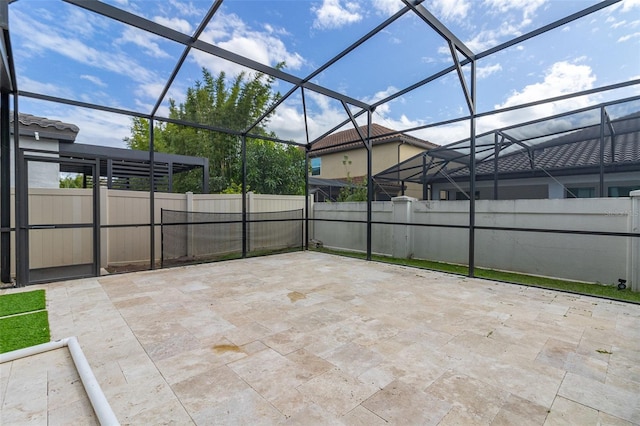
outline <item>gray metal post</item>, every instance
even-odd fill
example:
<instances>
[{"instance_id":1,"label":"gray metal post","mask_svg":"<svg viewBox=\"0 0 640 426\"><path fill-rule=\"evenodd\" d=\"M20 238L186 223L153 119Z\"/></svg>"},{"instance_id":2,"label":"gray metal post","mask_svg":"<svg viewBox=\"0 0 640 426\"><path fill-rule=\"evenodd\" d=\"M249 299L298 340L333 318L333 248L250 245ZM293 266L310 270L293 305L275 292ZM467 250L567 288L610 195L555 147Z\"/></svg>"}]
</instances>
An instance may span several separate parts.
<instances>
[{"instance_id":1,"label":"gray metal post","mask_svg":"<svg viewBox=\"0 0 640 426\"><path fill-rule=\"evenodd\" d=\"M11 202L10 193L11 168L10 155L10 118L9 93L3 92L0 96L0 204L2 207L0 210L0 251L1 255L0 264L0 281L4 283L11 283L11 252L10 229L11 225L10 210L9 206Z\"/></svg>"},{"instance_id":2,"label":"gray metal post","mask_svg":"<svg viewBox=\"0 0 640 426\"><path fill-rule=\"evenodd\" d=\"M150 268L151 270L155 269L155 194L155 173L154 140L154 121L151 117L149 120L149 165L150 187Z\"/></svg>"},{"instance_id":3,"label":"gray metal post","mask_svg":"<svg viewBox=\"0 0 640 426\"><path fill-rule=\"evenodd\" d=\"M372 203L373 197L372 156L371 129L372 113L369 109L367 113L367 135L365 143L367 151L367 228L367 260L371 260L372 256Z\"/></svg>"},{"instance_id":4,"label":"gray metal post","mask_svg":"<svg viewBox=\"0 0 640 426\"><path fill-rule=\"evenodd\" d=\"M312 146L309 143L309 136L307 115L305 91L303 86L301 91L305 128L305 135L306 139L305 152L305 168L304 172L305 176L305 236L306 236L304 249L308 250L310 237L309 234L309 211L310 207L309 198L309 154ZM329 197L331 200L331 187L329 187Z\"/></svg>"},{"instance_id":5,"label":"gray metal post","mask_svg":"<svg viewBox=\"0 0 640 426\"><path fill-rule=\"evenodd\" d=\"M304 249L308 251L309 245L309 211L310 207L309 198L309 157L310 145L307 144L305 148L305 203L305 229L304 234L306 237L304 243Z\"/></svg>"},{"instance_id":6,"label":"gray metal post","mask_svg":"<svg viewBox=\"0 0 640 426\"><path fill-rule=\"evenodd\" d=\"M427 168L426 155L423 155L422 160L422 186L423 200L427 200L428 198L428 189L426 181L426 174ZM432 196L433 198L433 193Z\"/></svg>"},{"instance_id":7,"label":"gray metal post","mask_svg":"<svg viewBox=\"0 0 640 426\"><path fill-rule=\"evenodd\" d=\"M470 194L469 217L469 240L468 271L469 277L474 277L475 263L475 203L476 181L476 92L476 62L472 59L471 66L471 82L470 107L471 111L470 128L470 160L469 164L470 178Z\"/></svg>"},{"instance_id":8,"label":"gray metal post","mask_svg":"<svg viewBox=\"0 0 640 426\"><path fill-rule=\"evenodd\" d=\"M100 276L101 248L101 239L100 216L100 159L96 158L92 174L93 186L92 190L93 194L93 245L94 254L93 261L96 276Z\"/></svg>"},{"instance_id":9,"label":"gray metal post","mask_svg":"<svg viewBox=\"0 0 640 426\"><path fill-rule=\"evenodd\" d=\"M28 183L27 168L21 151L20 151L18 95L15 92L13 96L14 106L14 168L15 190L15 219L16 229L15 233L16 249L16 282L18 286L25 286L29 281L29 246L27 225L28 221L28 197L27 193L28 189Z\"/></svg>"},{"instance_id":10,"label":"gray metal post","mask_svg":"<svg viewBox=\"0 0 640 426\"><path fill-rule=\"evenodd\" d=\"M246 200L247 196L246 185L246 135L243 135L241 141L241 161L242 183L242 256L244 259L247 255L247 204Z\"/></svg>"},{"instance_id":11,"label":"gray metal post","mask_svg":"<svg viewBox=\"0 0 640 426\"><path fill-rule=\"evenodd\" d=\"M601 107L600 115L601 119L600 124L600 139L599 162L599 198L605 197L604 178L604 164L605 142L605 134L604 129L606 117L604 107Z\"/></svg>"},{"instance_id":12,"label":"gray metal post","mask_svg":"<svg viewBox=\"0 0 640 426\"><path fill-rule=\"evenodd\" d=\"M494 169L493 190L493 199L498 201L498 160L500 149L498 143L499 138L498 133L494 133L494 162L493 160L494 165Z\"/></svg>"}]
</instances>

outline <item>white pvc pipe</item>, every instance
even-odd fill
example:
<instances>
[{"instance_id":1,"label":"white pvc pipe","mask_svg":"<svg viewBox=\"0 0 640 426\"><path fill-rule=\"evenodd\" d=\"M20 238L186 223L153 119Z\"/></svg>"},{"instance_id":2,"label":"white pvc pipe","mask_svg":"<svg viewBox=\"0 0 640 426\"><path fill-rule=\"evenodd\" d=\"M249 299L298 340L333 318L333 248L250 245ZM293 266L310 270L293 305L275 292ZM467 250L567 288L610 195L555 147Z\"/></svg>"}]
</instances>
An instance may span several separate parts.
<instances>
[{"instance_id":1,"label":"white pvc pipe","mask_svg":"<svg viewBox=\"0 0 640 426\"><path fill-rule=\"evenodd\" d=\"M89 399L101 425L108 426L120 424L111 407L103 393L80 346L76 337L70 337L5 353L0 355L0 363L4 363L68 346L72 359L77 370Z\"/></svg>"},{"instance_id":2,"label":"white pvc pipe","mask_svg":"<svg viewBox=\"0 0 640 426\"><path fill-rule=\"evenodd\" d=\"M0 354L0 363L3 363L30 356L61 348L67 346L67 339L60 339L62 340L52 341L47 343L31 346L26 348L20 349L5 353Z\"/></svg>"}]
</instances>

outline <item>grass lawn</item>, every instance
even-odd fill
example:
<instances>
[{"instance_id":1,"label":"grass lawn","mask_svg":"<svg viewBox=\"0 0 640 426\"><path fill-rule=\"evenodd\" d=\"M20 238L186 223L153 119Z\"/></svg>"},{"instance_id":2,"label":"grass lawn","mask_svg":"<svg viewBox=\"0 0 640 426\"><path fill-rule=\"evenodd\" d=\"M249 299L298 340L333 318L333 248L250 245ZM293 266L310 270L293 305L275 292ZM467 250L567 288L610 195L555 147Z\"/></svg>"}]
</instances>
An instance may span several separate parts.
<instances>
[{"instance_id":1,"label":"grass lawn","mask_svg":"<svg viewBox=\"0 0 640 426\"><path fill-rule=\"evenodd\" d=\"M45 290L36 290L29 292L6 294L0 296L0 353L4 353L38 344L50 342L50 332L45 302Z\"/></svg>"},{"instance_id":2,"label":"grass lawn","mask_svg":"<svg viewBox=\"0 0 640 426\"><path fill-rule=\"evenodd\" d=\"M475 277L505 282L558 290L587 295L636 303L640 303L640 292L633 292L628 288L624 290L618 290L616 286L593 283L586 283L507 272L475 267ZM389 263L462 275L468 275L468 270L467 266L417 259L403 259L384 256L372 255L372 260ZM366 253L350 252L326 249L316 249L328 253L366 259Z\"/></svg>"},{"instance_id":3,"label":"grass lawn","mask_svg":"<svg viewBox=\"0 0 640 426\"><path fill-rule=\"evenodd\" d=\"M26 312L30 312L45 309L45 290L35 290L35 291L16 293L7 294L0 296L0 317Z\"/></svg>"},{"instance_id":4,"label":"grass lawn","mask_svg":"<svg viewBox=\"0 0 640 426\"><path fill-rule=\"evenodd\" d=\"M39 311L31 313L2 318L0 318L0 353L3 353L35 345L48 342L50 341L50 334L47 311Z\"/></svg>"}]
</instances>

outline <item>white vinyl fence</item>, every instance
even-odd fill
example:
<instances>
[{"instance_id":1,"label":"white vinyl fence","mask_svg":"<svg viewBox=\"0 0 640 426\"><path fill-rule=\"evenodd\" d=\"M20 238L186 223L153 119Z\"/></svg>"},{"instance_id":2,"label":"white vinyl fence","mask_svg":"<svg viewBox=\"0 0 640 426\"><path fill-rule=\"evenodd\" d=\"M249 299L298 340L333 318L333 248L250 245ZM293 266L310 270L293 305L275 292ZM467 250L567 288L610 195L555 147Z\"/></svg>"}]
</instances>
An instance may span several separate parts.
<instances>
[{"instance_id":1,"label":"white vinyl fence","mask_svg":"<svg viewBox=\"0 0 640 426\"><path fill-rule=\"evenodd\" d=\"M114 190L100 187L100 198L100 265L103 269L110 265L149 264L150 249L150 227L149 192ZM60 266L75 263L92 262L92 231L90 227L80 229L30 230L29 265L31 269ZM92 189L29 189L29 224L91 223L93 219ZM155 235L155 255L158 262L161 255L161 209L181 210L201 212L242 212L242 194L188 194L155 193L154 200L155 209L154 218L156 224ZM305 196L278 196L247 193L247 209L248 213L305 209ZM12 272L15 273L15 232L12 233ZM12 194L11 206L12 227L14 227L14 199ZM112 227L112 225L131 225L124 227ZM260 244L269 245L264 240Z\"/></svg>"}]
</instances>

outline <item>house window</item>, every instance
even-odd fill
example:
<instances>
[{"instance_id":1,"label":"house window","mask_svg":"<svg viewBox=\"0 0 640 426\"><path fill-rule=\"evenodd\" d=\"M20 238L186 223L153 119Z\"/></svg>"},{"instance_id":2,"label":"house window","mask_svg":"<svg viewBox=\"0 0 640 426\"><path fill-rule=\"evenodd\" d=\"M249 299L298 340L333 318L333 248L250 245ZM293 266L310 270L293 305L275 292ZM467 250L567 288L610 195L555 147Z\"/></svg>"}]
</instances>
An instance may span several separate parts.
<instances>
[{"instance_id":1,"label":"house window","mask_svg":"<svg viewBox=\"0 0 640 426\"><path fill-rule=\"evenodd\" d=\"M311 175L314 176L320 175L321 171L321 158L312 158L311 161Z\"/></svg>"},{"instance_id":2,"label":"house window","mask_svg":"<svg viewBox=\"0 0 640 426\"><path fill-rule=\"evenodd\" d=\"M449 198L449 192L445 190L440 190L439 195L439 199L442 200L448 200Z\"/></svg>"},{"instance_id":3,"label":"house window","mask_svg":"<svg viewBox=\"0 0 640 426\"><path fill-rule=\"evenodd\" d=\"M640 189L640 188L639 184L635 186L623 186L609 187L608 190L608 196L611 197L629 197L631 191L638 190Z\"/></svg>"},{"instance_id":4,"label":"house window","mask_svg":"<svg viewBox=\"0 0 640 426\"><path fill-rule=\"evenodd\" d=\"M595 187L585 187L569 188L569 186L566 190L566 198L595 198Z\"/></svg>"}]
</instances>

